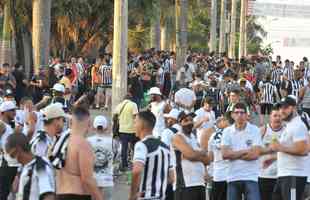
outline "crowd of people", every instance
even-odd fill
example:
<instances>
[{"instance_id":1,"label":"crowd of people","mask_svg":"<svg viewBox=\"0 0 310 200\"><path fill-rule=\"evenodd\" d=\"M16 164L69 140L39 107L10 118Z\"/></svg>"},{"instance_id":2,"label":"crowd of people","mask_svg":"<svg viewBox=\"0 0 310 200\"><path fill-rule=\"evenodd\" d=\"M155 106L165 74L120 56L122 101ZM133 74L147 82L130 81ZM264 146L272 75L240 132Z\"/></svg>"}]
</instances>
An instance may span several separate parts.
<instances>
[{"instance_id":1,"label":"crowd of people","mask_svg":"<svg viewBox=\"0 0 310 200\"><path fill-rule=\"evenodd\" d=\"M283 61L279 55L274 62L270 57L252 57L235 62L224 55L219 57L212 54L189 52L181 68L176 68L175 53L151 49L141 53L128 53L128 91L123 101L111 111L112 81L112 55L104 54L91 63L84 62L82 58L71 58L69 62L56 58L51 60L49 66L41 66L38 73L31 77L26 77L22 67L17 64L13 67L6 63L1 65L0 74L0 200L17 199L27 200L82 199L109 200L113 199L114 174L115 170L113 162L120 153L120 172L131 173L129 200L181 200L186 199L207 200L240 200L305 200L309 198L308 178L310 174L309 163L310 139L309 135L310 123L310 65L306 57L297 64L288 60ZM102 114L95 116L92 121L90 112L91 108L113 113L112 122ZM114 145L120 142L120 152Z\"/></svg>"}]
</instances>

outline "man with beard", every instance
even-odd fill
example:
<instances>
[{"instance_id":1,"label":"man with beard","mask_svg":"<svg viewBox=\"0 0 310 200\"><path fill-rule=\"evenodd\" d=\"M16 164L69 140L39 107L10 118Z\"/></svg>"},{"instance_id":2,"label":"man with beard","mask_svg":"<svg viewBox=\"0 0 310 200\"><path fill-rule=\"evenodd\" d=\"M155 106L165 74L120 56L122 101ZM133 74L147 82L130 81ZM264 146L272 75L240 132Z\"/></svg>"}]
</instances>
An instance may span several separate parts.
<instances>
[{"instance_id":1,"label":"man with beard","mask_svg":"<svg viewBox=\"0 0 310 200\"><path fill-rule=\"evenodd\" d=\"M234 120L234 124L224 130L221 142L221 150L223 158L228 160L227 175L227 200L241 200L243 195L248 200L260 200L260 196L258 184L259 166L258 158L260 154L261 140L261 136L259 128L249 123L247 119L247 111L245 104L241 103L236 103L232 111L232 116Z\"/></svg>"},{"instance_id":2,"label":"man with beard","mask_svg":"<svg viewBox=\"0 0 310 200\"><path fill-rule=\"evenodd\" d=\"M44 126L43 130L39 130L35 136L34 136L30 142L31 150L32 153L37 156L46 157L48 156L49 151L55 140L56 136L59 136L63 130L66 115L61 105L62 104L51 104L44 109L43 112L43 116L44 116L43 120Z\"/></svg>"},{"instance_id":3,"label":"man with beard","mask_svg":"<svg viewBox=\"0 0 310 200\"><path fill-rule=\"evenodd\" d=\"M176 171L176 182L174 186L175 192L175 199L182 200L192 199L199 200L205 200L206 198L205 180L204 179L205 171L205 167L208 163L208 158L206 152L200 149L198 142L196 138L193 133L193 128L194 124L193 120L194 114L190 113L181 112L178 117L178 121L182 128L183 129L174 135L172 142L175 151Z\"/></svg>"},{"instance_id":4,"label":"man with beard","mask_svg":"<svg viewBox=\"0 0 310 200\"><path fill-rule=\"evenodd\" d=\"M281 115L279 105L276 105L272 107L270 116L269 123L261 128L261 131L263 146L261 153L260 164L261 162L259 180L259 184L261 199L272 200L272 193L277 180L277 155L271 150L269 145L273 142L271 141L281 137L282 132L283 134L284 127L282 123Z\"/></svg>"},{"instance_id":5,"label":"man with beard","mask_svg":"<svg viewBox=\"0 0 310 200\"><path fill-rule=\"evenodd\" d=\"M301 200L304 190L307 178L307 158L308 148L307 148L309 141L307 128L301 118L297 113L296 106L296 97L292 96L289 96L281 101L281 106L280 111L283 118L286 124L285 128L279 140L280 141L274 140L270 145L270 149L277 153L278 164L277 171L278 169L277 175L278 179L274 190L272 200L289 200L293 199L297 200Z\"/></svg>"},{"instance_id":6,"label":"man with beard","mask_svg":"<svg viewBox=\"0 0 310 200\"><path fill-rule=\"evenodd\" d=\"M16 160L11 158L5 151L5 144L9 135L13 134L13 128L11 125L13 120L14 120L16 112L16 106L14 102L10 101L4 101L0 106L1 117L0 119L5 125L5 131L3 135L1 136L0 141L0 195L0 200L7 200L7 198L10 192L11 187L17 172L17 168L20 166Z\"/></svg>"}]
</instances>

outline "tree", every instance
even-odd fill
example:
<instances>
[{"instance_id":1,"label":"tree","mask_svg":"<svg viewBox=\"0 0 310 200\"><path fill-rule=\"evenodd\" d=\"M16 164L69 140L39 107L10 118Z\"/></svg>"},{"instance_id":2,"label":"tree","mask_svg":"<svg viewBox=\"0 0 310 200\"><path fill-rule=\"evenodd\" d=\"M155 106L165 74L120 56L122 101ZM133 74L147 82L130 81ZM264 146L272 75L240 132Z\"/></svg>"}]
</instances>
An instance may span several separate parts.
<instances>
[{"instance_id":1,"label":"tree","mask_svg":"<svg viewBox=\"0 0 310 200\"><path fill-rule=\"evenodd\" d=\"M233 59L237 58L236 57L236 50L235 52L236 46L236 29L237 11L237 0L232 0L231 3L231 25L230 36L229 51L228 56Z\"/></svg>"},{"instance_id":2,"label":"tree","mask_svg":"<svg viewBox=\"0 0 310 200\"><path fill-rule=\"evenodd\" d=\"M178 69L182 67L184 63L186 54L187 52L187 27L188 7L188 1L186 0L176 0L175 2L176 16L176 64Z\"/></svg>"},{"instance_id":3,"label":"tree","mask_svg":"<svg viewBox=\"0 0 310 200\"><path fill-rule=\"evenodd\" d=\"M10 0L5 0L4 3L3 15L4 17L3 25L2 40L2 45L0 48L0 65L4 64L2 63L7 63L12 64L12 50L11 46L12 32L11 28L12 16L12 1Z\"/></svg>"},{"instance_id":4,"label":"tree","mask_svg":"<svg viewBox=\"0 0 310 200\"><path fill-rule=\"evenodd\" d=\"M35 73L37 74L40 66L44 65L48 65L49 53L50 34L51 18L51 6L52 0L33 0L33 21L32 34L33 56Z\"/></svg>"},{"instance_id":5,"label":"tree","mask_svg":"<svg viewBox=\"0 0 310 200\"><path fill-rule=\"evenodd\" d=\"M217 10L218 12L217 4L218 6L217 0L212 0L211 3L211 23L210 40L210 51L212 52L216 52L217 42Z\"/></svg>"}]
</instances>

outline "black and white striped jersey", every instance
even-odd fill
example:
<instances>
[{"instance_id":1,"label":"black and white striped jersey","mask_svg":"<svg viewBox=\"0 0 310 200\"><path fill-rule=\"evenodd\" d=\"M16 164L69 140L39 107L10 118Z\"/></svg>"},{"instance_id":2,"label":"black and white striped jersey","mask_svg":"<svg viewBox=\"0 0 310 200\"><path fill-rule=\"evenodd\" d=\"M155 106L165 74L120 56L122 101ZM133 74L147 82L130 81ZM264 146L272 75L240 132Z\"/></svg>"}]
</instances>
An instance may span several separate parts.
<instances>
[{"instance_id":1,"label":"black and white striped jersey","mask_svg":"<svg viewBox=\"0 0 310 200\"><path fill-rule=\"evenodd\" d=\"M289 81L290 80L293 80L293 68L290 66L284 66L283 71L283 75L287 77Z\"/></svg>"},{"instance_id":2,"label":"black and white striped jersey","mask_svg":"<svg viewBox=\"0 0 310 200\"><path fill-rule=\"evenodd\" d=\"M281 67L277 67L273 69L272 68L271 75L271 79L273 84L280 84L282 75L283 75L283 71Z\"/></svg>"},{"instance_id":3,"label":"black and white striped jersey","mask_svg":"<svg viewBox=\"0 0 310 200\"><path fill-rule=\"evenodd\" d=\"M298 80L289 80L291 81L286 81L285 84L285 88L283 89L286 89L289 96L290 95L294 95L298 100L300 90L303 86L303 85L302 81Z\"/></svg>"},{"instance_id":4,"label":"black and white striped jersey","mask_svg":"<svg viewBox=\"0 0 310 200\"><path fill-rule=\"evenodd\" d=\"M270 82L260 82L259 87L261 95L260 102L260 103L265 104L271 104L275 103L275 98L277 94L277 89L275 85L274 85Z\"/></svg>"},{"instance_id":5,"label":"black and white striped jersey","mask_svg":"<svg viewBox=\"0 0 310 200\"><path fill-rule=\"evenodd\" d=\"M165 144L158 139L150 135L146 137L141 141L137 142L135 146L133 162L140 162L144 164L144 169L143 173L141 177L140 187L139 191L141 195L139 199L150 200L148 199L165 200L165 194L168 182L169 170L173 168L170 152L170 148Z\"/></svg>"}]
</instances>

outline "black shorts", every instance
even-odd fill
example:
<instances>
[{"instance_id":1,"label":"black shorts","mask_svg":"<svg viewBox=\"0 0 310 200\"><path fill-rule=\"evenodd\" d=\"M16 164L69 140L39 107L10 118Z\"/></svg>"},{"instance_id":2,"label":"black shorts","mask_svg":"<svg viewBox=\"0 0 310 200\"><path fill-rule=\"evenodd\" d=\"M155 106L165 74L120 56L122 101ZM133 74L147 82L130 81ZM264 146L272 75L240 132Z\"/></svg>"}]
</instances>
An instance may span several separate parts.
<instances>
[{"instance_id":1,"label":"black shorts","mask_svg":"<svg viewBox=\"0 0 310 200\"><path fill-rule=\"evenodd\" d=\"M204 186L192 186L194 187L190 187L179 189L177 189L174 196L175 200L206 200L206 187Z\"/></svg>"},{"instance_id":2,"label":"black shorts","mask_svg":"<svg viewBox=\"0 0 310 200\"><path fill-rule=\"evenodd\" d=\"M272 195L274 188L276 184L277 179L267 178L259 178L258 180L260 192L261 198L263 200L270 200L272 199Z\"/></svg>"},{"instance_id":3,"label":"black shorts","mask_svg":"<svg viewBox=\"0 0 310 200\"><path fill-rule=\"evenodd\" d=\"M227 183L226 181L218 182L213 181L212 184L211 195L210 199L213 200L226 200L227 198Z\"/></svg>"},{"instance_id":4,"label":"black shorts","mask_svg":"<svg viewBox=\"0 0 310 200\"><path fill-rule=\"evenodd\" d=\"M70 194L57 194L56 196L56 200L92 200L90 195L86 195Z\"/></svg>"},{"instance_id":5,"label":"black shorts","mask_svg":"<svg viewBox=\"0 0 310 200\"><path fill-rule=\"evenodd\" d=\"M260 104L261 110L261 114L264 115L270 115L273 105L274 104L268 104L262 103L264 104Z\"/></svg>"}]
</instances>

